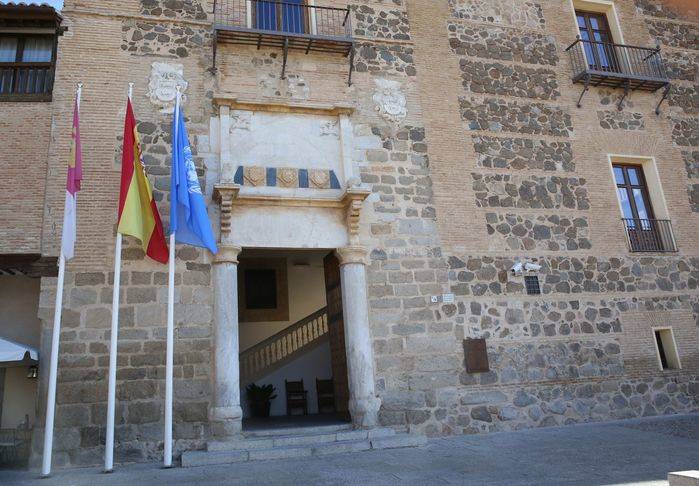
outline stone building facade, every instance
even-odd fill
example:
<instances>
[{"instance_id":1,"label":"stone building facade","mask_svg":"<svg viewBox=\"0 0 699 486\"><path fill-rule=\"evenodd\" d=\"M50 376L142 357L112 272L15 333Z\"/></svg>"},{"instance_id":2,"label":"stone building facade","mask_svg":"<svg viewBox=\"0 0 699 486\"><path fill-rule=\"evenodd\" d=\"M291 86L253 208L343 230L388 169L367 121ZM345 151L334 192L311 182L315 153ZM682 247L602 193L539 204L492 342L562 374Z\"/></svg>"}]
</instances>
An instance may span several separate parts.
<instances>
[{"instance_id":1,"label":"stone building facade","mask_svg":"<svg viewBox=\"0 0 699 486\"><path fill-rule=\"evenodd\" d=\"M131 81L145 165L162 215L168 215L169 159L173 84L186 85L184 108L196 163L222 249L217 257L195 247L177 247L174 449L198 449L215 435L236 432L235 397L219 388L238 379L218 335L235 306L235 271L240 248L337 249L343 269L346 329L367 322L348 353L353 416L360 426L381 424L432 436L485 432L696 411L699 407L699 63L699 21L649 0L410 0L322 1L323 6L349 8L354 52L352 84L348 85L348 58L337 54L283 49L224 43L216 30L213 0L65 0L52 102L1 102L0 141L3 161L15 183L0 195L0 248L5 266L41 279L42 356L49 354L56 280L48 263L58 255L74 86L84 82L81 116L85 181L79 196L77 253L67 268L60 351L55 462L59 465L100 464L103 452L114 241L126 89ZM116 448L117 461L154 461L162 452L167 268L146 259L137 242L124 239L118 364ZM567 48L577 39L575 10L606 13L616 43L659 48L672 85L666 101L654 112L664 93L631 90L617 109L625 89L590 85L577 107L583 84L573 82L574 70ZM623 223L612 168L616 162L643 167L656 218L670 221L678 251L639 252ZM265 124L292 131L304 117L313 117L315 147L334 141L333 163L295 166L277 151L266 165L239 159L246 148L231 142L265 137ZM671 329L681 368L662 369L654 330ZM485 339L489 371L469 372L465 365L464 340ZM528 295L525 277L537 277L541 293ZM512 272L517 263L530 263L534 271ZM41 454L40 428L34 437L34 453ZM29 253L39 259L17 270Z\"/></svg>"}]
</instances>

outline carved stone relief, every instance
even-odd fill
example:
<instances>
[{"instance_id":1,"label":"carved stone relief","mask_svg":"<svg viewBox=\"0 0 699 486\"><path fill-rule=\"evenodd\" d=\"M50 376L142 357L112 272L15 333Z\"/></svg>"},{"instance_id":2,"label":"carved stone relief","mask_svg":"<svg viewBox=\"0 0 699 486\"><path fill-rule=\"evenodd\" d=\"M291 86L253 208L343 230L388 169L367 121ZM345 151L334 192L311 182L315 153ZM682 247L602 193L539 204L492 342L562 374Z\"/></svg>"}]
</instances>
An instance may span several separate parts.
<instances>
[{"instance_id":1,"label":"carved stone relief","mask_svg":"<svg viewBox=\"0 0 699 486\"><path fill-rule=\"evenodd\" d=\"M380 78L375 79L376 88L373 97L376 111L386 120L393 123L398 123L407 117L407 101L406 97L401 90L401 82Z\"/></svg>"},{"instance_id":2,"label":"carved stone relief","mask_svg":"<svg viewBox=\"0 0 699 486\"><path fill-rule=\"evenodd\" d=\"M177 86L181 86L182 98L182 103L186 101L186 91L189 83L183 77L183 64L171 64L160 62L153 62L148 87L148 96L151 102L160 108L160 112L169 114L174 112L174 109L176 100Z\"/></svg>"}]
</instances>

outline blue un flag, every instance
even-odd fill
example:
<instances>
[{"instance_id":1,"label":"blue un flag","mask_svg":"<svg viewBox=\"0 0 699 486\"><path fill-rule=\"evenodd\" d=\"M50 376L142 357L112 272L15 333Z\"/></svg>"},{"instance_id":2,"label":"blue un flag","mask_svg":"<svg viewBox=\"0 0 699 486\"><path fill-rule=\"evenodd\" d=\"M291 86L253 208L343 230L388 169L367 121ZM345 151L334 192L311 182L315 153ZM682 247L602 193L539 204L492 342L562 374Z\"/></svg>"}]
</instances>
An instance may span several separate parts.
<instances>
[{"instance_id":1,"label":"blue un flag","mask_svg":"<svg viewBox=\"0 0 699 486\"><path fill-rule=\"evenodd\" d=\"M174 233L176 242L209 249L213 253L218 252L200 185L193 160L192 153L181 107L179 102L174 114L172 130L171 202L170 211L170 234Z\"/></svg>"}]
</instances>

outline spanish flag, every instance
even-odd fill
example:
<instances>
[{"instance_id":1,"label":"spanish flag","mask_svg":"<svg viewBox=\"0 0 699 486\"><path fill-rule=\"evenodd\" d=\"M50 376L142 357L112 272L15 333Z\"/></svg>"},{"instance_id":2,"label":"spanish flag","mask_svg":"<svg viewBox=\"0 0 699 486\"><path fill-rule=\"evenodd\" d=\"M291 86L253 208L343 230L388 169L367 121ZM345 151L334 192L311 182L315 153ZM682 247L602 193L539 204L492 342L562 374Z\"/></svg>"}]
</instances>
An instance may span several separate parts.
<instances>
[{"instance_id":1,"label":"spanish flag","mask_svg":"<svg viewBox=\"0 0 699 486\"><path fill-rule=\"evenodd\" d=\"M127 109L124 129L121 182L117 231L121 234L135 237L139 239L147 256L159 262L168 263L168 250L161 221L141 159L141 154L135 118L130 100L127 104Z\"/></svg>"}]
</instances>

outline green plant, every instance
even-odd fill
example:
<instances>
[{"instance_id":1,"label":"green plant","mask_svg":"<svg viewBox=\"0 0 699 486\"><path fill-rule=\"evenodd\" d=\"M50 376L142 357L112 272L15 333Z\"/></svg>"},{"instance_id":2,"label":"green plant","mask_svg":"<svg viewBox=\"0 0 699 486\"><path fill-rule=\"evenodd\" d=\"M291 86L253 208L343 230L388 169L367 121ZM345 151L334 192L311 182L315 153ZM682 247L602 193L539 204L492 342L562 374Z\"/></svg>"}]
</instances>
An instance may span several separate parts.
<instances>
[{"instance_id":1,"label":"green plant","mask_svg":"<svg viewBox=\"0 0 699 486\"><path fill-rule=\"evenodd\" d=\"M276 398L275 390L274 386L270 384L259 386L253 383L246 386L247 397L248 401L252 403L265 403L270 401Z\"/></svg>"}]
</instances>

